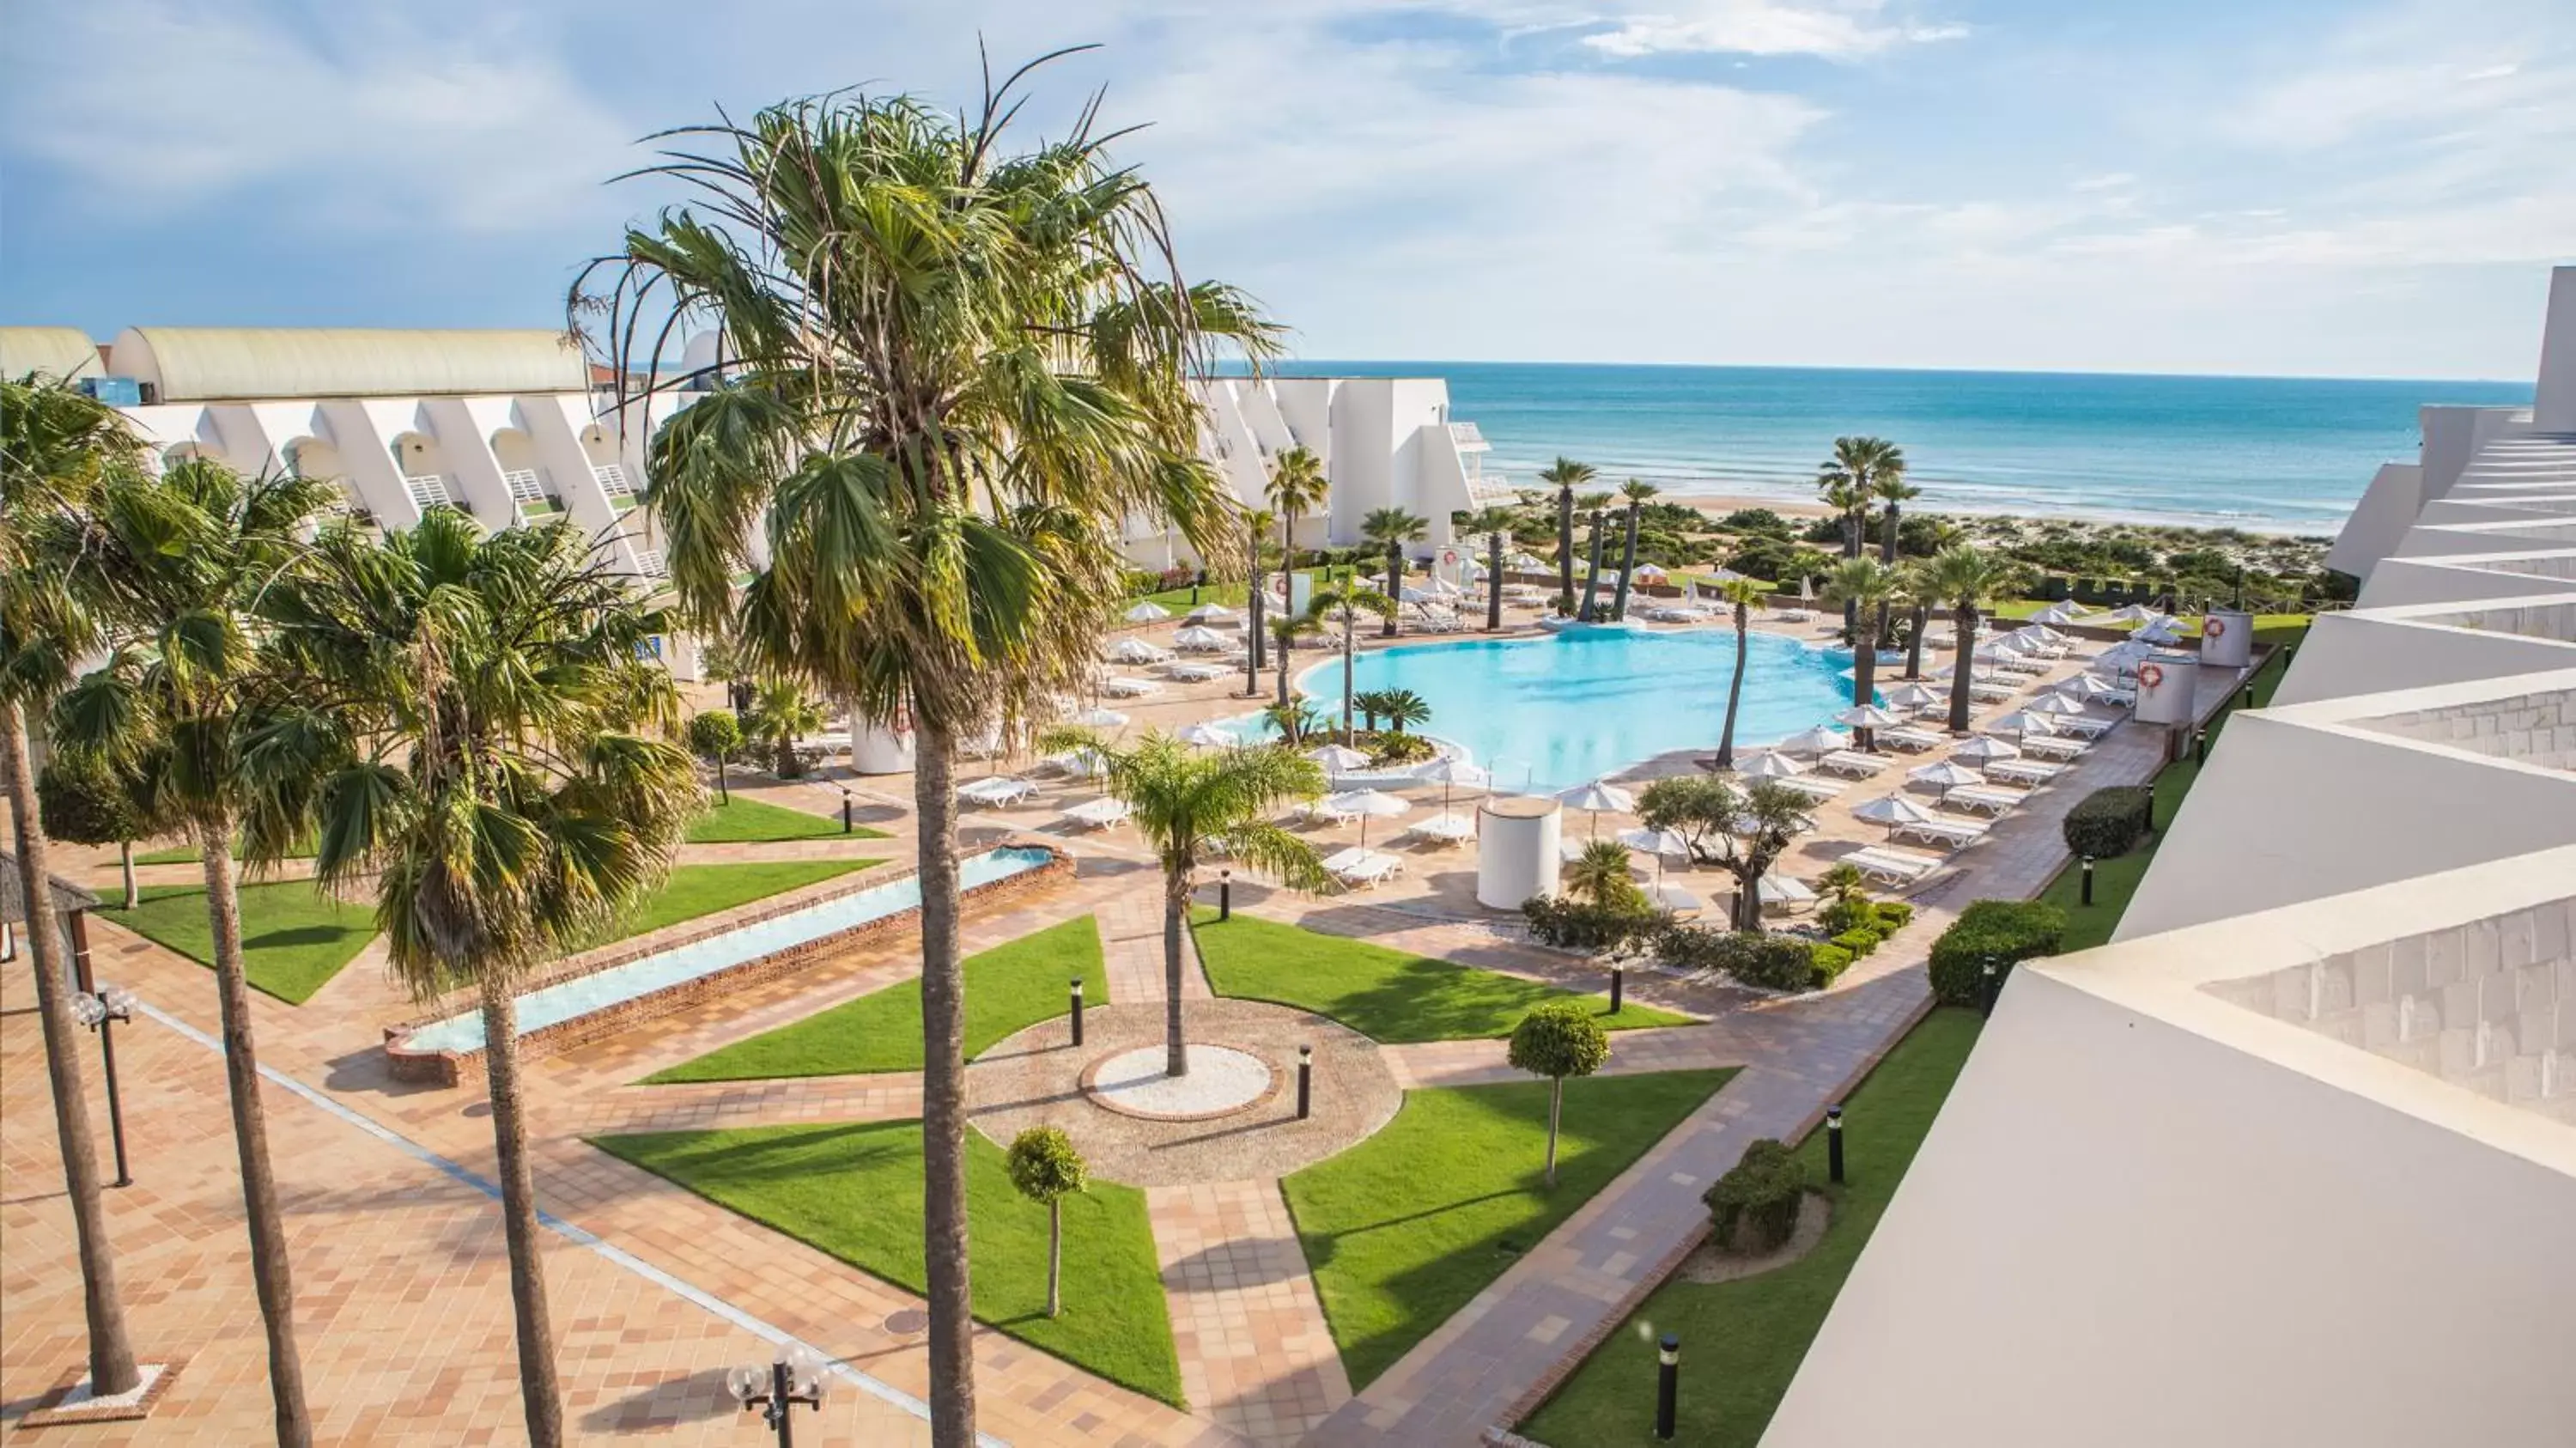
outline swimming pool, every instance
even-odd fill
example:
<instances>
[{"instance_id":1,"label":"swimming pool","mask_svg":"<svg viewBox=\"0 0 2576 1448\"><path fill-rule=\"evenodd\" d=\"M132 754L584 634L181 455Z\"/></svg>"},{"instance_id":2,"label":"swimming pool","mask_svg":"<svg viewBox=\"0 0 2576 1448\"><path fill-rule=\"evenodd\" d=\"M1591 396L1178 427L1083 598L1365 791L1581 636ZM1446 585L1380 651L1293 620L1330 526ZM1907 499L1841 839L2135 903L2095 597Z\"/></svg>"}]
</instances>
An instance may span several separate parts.
<instances>
[{"instance_id":1,"label":"swimming pool","mask_svg":"<svg viewBox=\"0 0 2576 1448\"><path fill-rule=\"evenodd\" d=\"M518 999L519 1034L523 1035L822 938L921 905L918 875L829 898L806 907L530 992ZM473 1052L486 1045L480 1011L447 1017L412 1030L399 1044L408 1053ZM967 857L959 862L962 889L970 889L1047 865L1055 858L1051 851L1035 848L1002 848Z\"/></svg>"},{"instance_id":2,"label":"swimming pool","mask_svg":"<svg viewBox=\"0 0 2576 1448\"><path fill-rule=\"evenodd\" d=\"M1433 707L1426 731L1465 746L1503 789L1560 789L1580 784L1670 750L1714 748L1722 723L1736 645L1731 626L1677 630L1579 628L1541 639L1447 640L1362 653L1354 665L1356 691L1406 687L1424 696ZM1783 636L1753 633L1735 736L1739 749L1775 741L1822 722L1849 705L1850 651L1816 647ZM1328 713L1338 717L1342 692L1340 659L1334 657L1307 670L1298 681Z\"/></svg>"}]
</instances>

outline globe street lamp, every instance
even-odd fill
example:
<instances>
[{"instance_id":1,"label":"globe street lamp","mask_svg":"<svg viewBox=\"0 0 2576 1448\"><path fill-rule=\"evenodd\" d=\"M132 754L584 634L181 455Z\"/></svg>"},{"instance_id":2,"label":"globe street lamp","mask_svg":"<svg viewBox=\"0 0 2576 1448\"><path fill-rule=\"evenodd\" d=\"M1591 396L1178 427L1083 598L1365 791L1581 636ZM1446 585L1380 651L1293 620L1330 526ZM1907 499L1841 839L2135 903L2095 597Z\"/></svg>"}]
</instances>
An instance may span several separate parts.
<instances>
[{"instance_id":1,"label":"globe street lamp","mask_svg":"<svg viewBox=\"0 0 2576 1448\"><path fill-rule=\"evenodd\" d=\"M116 1178L111 1185L121 1188L131 1185L113 1045L113 1024L131 1022L137 999L130 991L109 984L93 992L75 989L71 998L72 1011L80 1024L100 1034Z\"/></svg>"},{"instance_id":2,"label":"globe street lamp","mask_svg":"<svg viewBox=\"0 0 2576 1448\"><path fill-rule=\"evenodd\" d=\"M799 1344L780 1353L769 1366L736 1366L727 1372L727 1387L745 1411L760 1410L776 1434L779 1448L792 1448L791 1406L801 1404L819 1410L822 1399L822 1361L809 1347Z\"/></svg>"}]
</instances>

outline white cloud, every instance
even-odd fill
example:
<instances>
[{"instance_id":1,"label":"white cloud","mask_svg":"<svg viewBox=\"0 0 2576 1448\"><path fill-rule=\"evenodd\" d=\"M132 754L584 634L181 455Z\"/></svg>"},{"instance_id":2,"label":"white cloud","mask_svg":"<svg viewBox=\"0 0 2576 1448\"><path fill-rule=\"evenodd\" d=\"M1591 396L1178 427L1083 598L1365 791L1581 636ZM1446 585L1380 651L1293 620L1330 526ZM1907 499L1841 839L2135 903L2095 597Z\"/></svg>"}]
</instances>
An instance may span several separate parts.
<instances>
[{"instance_id":1,"label":"white cloud","mask_svg":"<svg viewBox=\"0 0 2576 1448\"><path fill-rule=\"evenodd\" d=\"M1853 0L1841 5L1785 3L1781 0L1704 0L1699 6L1677 13L1639 13L1619 18L1615 28L1584 37L1584 44L1612 57L1631 58L1666 52L1691 52L1772 56L1805 55L1840 61L1858 60L1904 45L1960 39L1969 33L1964 25L1882 21L1883 0Z\"/></svg>"},{"instance_id":2,"label":"white cloud","mask_svg":"<svg viewBox=\"0 0 2576 1448\"><path fill-rule=\"evenodd\" d=\"M627 145L636 128L615 118L548 56L549 45L451 12L415 23L355 7L315 7L306 24L142 0L96 0L81 7L22 12L4 107L11 148L78 177L86 202L110 218L146 220L174 215L210 198L252 194L276 215L362 229L416 228L485 233L538 230L602 210L599 182L632 161Z\"/></svg>"}]
</instances>

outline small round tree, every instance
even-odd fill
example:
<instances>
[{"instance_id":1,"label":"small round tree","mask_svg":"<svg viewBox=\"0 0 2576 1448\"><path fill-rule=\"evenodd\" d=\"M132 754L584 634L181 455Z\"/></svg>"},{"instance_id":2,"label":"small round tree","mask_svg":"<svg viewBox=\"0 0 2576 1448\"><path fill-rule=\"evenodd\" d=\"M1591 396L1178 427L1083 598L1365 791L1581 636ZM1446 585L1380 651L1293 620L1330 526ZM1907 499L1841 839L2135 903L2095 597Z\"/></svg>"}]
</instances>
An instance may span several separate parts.
<instances>
[{"instance_id":1,"label":"small round tree","mask_svg":"<svg viewBox=\"0 0 2576 1448\"><path fill-rule=\"evenodd\" d=\"M1574 1002L1558 1002L1537 1006L1522 1019L1509 1040L1508 1061L1516 1069L1550 1078L1551 1088L1545 1181L1552 1188L1556 1178L1556 1161L1564 1078L1594 1074L1611 1053L1606 1030L1588 1010Z\"/></svg>"},{"instance_id":2,"label":"small round tree","mask_svg":"<svg viewBox=\"0 0 2576 1448\"><path fill-rule=\"evenodd\" d=\"M36 783L41 827L49 838L90 846L113 844L119 846L125 910L135 909L139 894L134 872L133 843L149 835L154 825L141 800L141 782L108 765L85 756L58 754L46 763Z\"/></svg>"},{"instance_id":3,"label":"small round tree","mask_svg":"<svg viewBox=\"0 0 2576 1448\"><path fill-rule=\"evenodd\" d=\"M687 739L691 752L713 763L718 771L720 801L730 803L726 768L727 760L744 746L745 737L736 714L729 710L709 710L693 716L688 723Z\"/></svg>"},{"instance_id":4,"label":"small round tree","mask_svg":"<svg viewBox=\"0 0 2576 1448\"><path fill-rule=\"evenodd\" d=\"M1038 1126L1019 1133L1008 1151L1008 1171L1019 1193L1048 1207L1050 1215L1050 1245L1046 1311L1051 1318L1059 1315L1062 1235L1061 1201L1064 1196L1086 1189L1087 1166L1065 1132L1054 1126Z\"/></svg>"}]
</instances>

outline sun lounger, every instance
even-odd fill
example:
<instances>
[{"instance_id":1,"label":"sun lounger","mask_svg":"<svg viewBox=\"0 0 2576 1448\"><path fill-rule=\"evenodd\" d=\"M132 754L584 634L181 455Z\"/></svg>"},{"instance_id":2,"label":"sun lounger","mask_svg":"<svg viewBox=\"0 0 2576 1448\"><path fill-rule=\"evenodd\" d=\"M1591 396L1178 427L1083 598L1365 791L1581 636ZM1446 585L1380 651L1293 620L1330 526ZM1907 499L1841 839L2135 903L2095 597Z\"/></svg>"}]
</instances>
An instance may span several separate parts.
<instances>
[{"instance_id":1,"label":"sun lounger","mask_svg":"<svg viewBox=\"0 0 2576 1448\"><path fill-rule=\"evenodd\" d=\"M1867 878L1893 884L1906 884L1919 880L1941 864L1940 860L1880 847L1868 847L1842 856L1836 863L1851 865Z\"/></svg>"},{"instance_id":2,"label":"sun lounger","mask_svg":"<svg viewBox=\"0 0 2576 1448\"><path fill-rule=\"evenodd\" d=\"M1885 758L1851 750L1838 750L1825 754L1817 760L1817 767L1836 773L1856 778L1872 778L1886 768L1888 762Z\"/></svg>"},{"instance_id":3,"label":"sun lounger","mask_svg":"<svg viewBox=\"0 0 2576 1448\"><path fill-rule=\"evenodd\" d=\"M1838 797L1848 789L1846 784L1800 776L1795 776L1768 781L1814 800L1823 801Z\"/></svg>"},{"instance_id":4,"label":"sun lounger","mask_svg":"<svg viewBox=\"0 0 2576 1448\"><path fill-rule=\"evenodd\" d=\"M1878 729L1874 735L1877 742L1910 751L1920 752L1939 747L1948 741L1945 735L1908 726ZM1947 703L1928 707L1919 717L1946 717Z\"/></svg>"},{"instance_id":5,"label":"sun lounger","mask_svg":"<svg viewBox=\"0 0 2576 1448\"><path fill-rule=\"evenodd\" d=\"M1203 661L1171 663L1163 670L1168 678L1182 682L1204 682L1227 676L1234 671L1222 665Z\"/></svg>"},{"instance_id":6,"label":"sun lounger","mask_svg":"<svg viewBox=\"0 0 2576 1448\"><path fill-rule=\"evenodd\" d=\"M1124 822L1129 816L1129 807L1122 801L1106 797L1096 799L1060 812L1059 819L1064 823L1087 829L1108 828Z\"/></svg>"},{"instance_id":7,"label":"sun lounger","mask_svg":"<svg viewBox=\"0 0 2576 1448\"><path fill-rule=\"evenodd\" d=\"M956 793L960 799L972 803L995 807L1006 806L1020 802L1036 794L1035 786L1024 780L1013 777L986 777L958 787Z\"/></svg>"},{"instance_id":8,"label":"sun lounger","mask_svg":"<svg viewBox=\"0 0 2576 1448\"><path fill-rule=\"evenodd\" d=\"M1984 766L1983 771L1990 779L2033 787L2046 784L2065 769L2064 765L2025 759L1997 760Z\"/></svg>"},{"instance_id":9,"label":"sun lounger","mask_svg":"<svg viewBox=\"0 0 2576 1448\"><path fill-rule=\"evenodd\" d=\"M2090 746L2086 740L2057 734L2048 735L2026 734L2018 741L2023 754L2061 760L2070 759L2084 752Z\"/></svg>"},{"instance_id":10,"label":"sun lounger","mask_svg":"<svg viewBox=\"0 0 2576 1448\"><path fill-rule=\"evenodd\" d=\"M1128 677L1112 677L1102 682L1101 691L1106 697L1123 699L1148 696L1159 692L1160 686L1150 680Z\"/></svg>"},{"instance_id":11,"label":"sun lounger","mask_svg":"<svg viewBox=\"0 0 2576 1448\"><path fill-rule=\"evenodd\" d=\"M2022 803L2027 795L2026 791L1983 786L1960 786L1951 789L1943 796L1942 804L1949 807L1961 806L1993 814L2000 815Z\"/></svg>"},{"instance_id":12,"label":"sun lounger","mask_svg":"<svg viewBox=\"0 0 2576 1448\"><path fill-rule=\"evenodd\" d=\"M1989 661L1992 667L2006 673L2030 676L2036 676L2049 672L2051 665L2043 660L2022 655L2002 654Z\"/></svg>"},{"instance_id":13,"label":"sun lounger","mask_svg":"<svg viewBox=\"0 0 2576 1448\"><path fill-rule=\"evenodd\" d=\"M2108 731L2118 721L2084 716L2060 716L2052 716L2052 727L2062 734L2072 735L2089 741Z\"/></svg>"},{"instance_id":14,"label":"sun lounger","mask_svg":"<svg viewBox=\"0 0 2576 1448\"><path fill-rule=\"evenodd\" d=\"M1990 827L1987 821L1960 818L1918 821L1891 827L1891 834L1897 837L1907 837L1950 848L1962 847L1982 837Z\"/></svg>"},{"instance_id":15,"label":"sun lounger","mask_svg":"<svg viewBox=\"0 0 2576 1448\"><path fill-rule=\"evenodd\" d=\"M1336 853L1322 862L1326 872L1345 885L1354 888L1368 888L1392 878L1402 872L1402 860L1392 855L1354 847Z\"/></svg>"},{"instance_id":16,"label":"sun lounger","mask_svg":"<svg viewBox=\"0 0 2576 1448\"><path fill-rule=\"evenodd\" d=\"M1304 818L1311 822L1336 826L1352 824L1359 817L1354 813L1333 807L1328 800L1316 800L1303 806L1301 812Z\"/></svg>"},{"instance_id":17,"label":"sun lounger","mask_svg":"<svg viewBox=\"0 0 2576 1448\"><path fill-rule=\"evenodd\" d=\"M1814 615L1805 609L1792 608L1774 611L1769 617L1781 623L1798 624L1810 622Z\"/></svg>"},{"instance_id":18,"label":"sun lounger","mask_svg":"<svg viewBox=\"0 0 2576 1448\"><path fill-rule=\"evenodd\" d=\"M1440 844L1454 845L1474 837L1477 831L1473 821L1454 813L1444 813L1412 824L1404 834Z\"/></svg>"}]
</instances>

